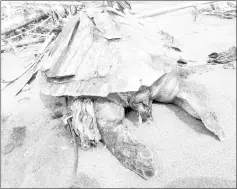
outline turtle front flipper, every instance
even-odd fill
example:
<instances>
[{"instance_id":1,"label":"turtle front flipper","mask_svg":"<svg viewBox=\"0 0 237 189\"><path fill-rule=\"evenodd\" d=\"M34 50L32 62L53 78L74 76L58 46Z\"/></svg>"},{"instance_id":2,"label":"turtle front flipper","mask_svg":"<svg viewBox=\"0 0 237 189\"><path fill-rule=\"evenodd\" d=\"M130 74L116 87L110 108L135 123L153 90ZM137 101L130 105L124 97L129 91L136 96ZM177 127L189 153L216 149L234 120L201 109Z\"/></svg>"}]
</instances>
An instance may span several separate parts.
<instances>
[{"instance_id":1,"label":"turtle front flipper","mask_svg":"<svg viewBox=\"0 0 237 189\"><path fill-rule=\"evenodd\" d=\"M205 104L204 104L194 95L190 93L181 91L177 94L175 100L174 98L174 103L183 109L192 116L196 118L197 119L199 119L204 123L205 127L216 135L217 135L220 140L223 141L225 137L225 135L223 129L218 122L216 115L209 110L208 109Z\"/></svg>"},{"instance_id":2,"label":"turtle front flipper","mask_svg":"<svg viewBox=\"0 0 237 189\"><path fill-rule=\"evenodd\" d=\"M124 116L124 108L113 102L109 101L105 99L100 99L95 102L95 112L99 129L101 136L105 143L108 148L117 159L127 168L133 171L145 179L150 179L156 175L156 170L153 164L153 156L150 150L147 149L144 145L140 143L131 136L127 126L123 124Z\"/></svg>"}]
</instances>

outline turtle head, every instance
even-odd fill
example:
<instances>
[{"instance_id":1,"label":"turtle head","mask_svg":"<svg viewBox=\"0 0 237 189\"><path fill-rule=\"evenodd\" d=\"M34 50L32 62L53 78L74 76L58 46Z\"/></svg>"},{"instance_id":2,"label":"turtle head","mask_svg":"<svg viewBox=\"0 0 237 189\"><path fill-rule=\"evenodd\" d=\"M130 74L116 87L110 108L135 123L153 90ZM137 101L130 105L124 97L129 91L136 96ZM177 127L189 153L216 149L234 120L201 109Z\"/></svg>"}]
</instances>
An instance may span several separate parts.
<instances>
[{"instance_id":1,"label":"turtle head","mask_svg":"<svg viewBox=\"0 0 237 189\"><path fill-rule=\"evenodd\" d=\"M150 88L146 86L142 85L137 92L133 93L130 98L129 101L129 103L132 109L134 109L138 114L139 119L139 123L146 122L150 120L150 121L154 120L152 118L152 100Z\"/></svg>"},{"instance_id":2,"label":"turtle head","mask_svg":"<svg viewBox=\"0 0 237 189\"><path fill-rule=\"evenodd\" d=\"M151 106L147 106L142 103L140 103L138 104L138 108L137 112L138 110L139 122L140 124L145 122L149 122L153 121L152 112Z\"/></svg>"}]
</instances>

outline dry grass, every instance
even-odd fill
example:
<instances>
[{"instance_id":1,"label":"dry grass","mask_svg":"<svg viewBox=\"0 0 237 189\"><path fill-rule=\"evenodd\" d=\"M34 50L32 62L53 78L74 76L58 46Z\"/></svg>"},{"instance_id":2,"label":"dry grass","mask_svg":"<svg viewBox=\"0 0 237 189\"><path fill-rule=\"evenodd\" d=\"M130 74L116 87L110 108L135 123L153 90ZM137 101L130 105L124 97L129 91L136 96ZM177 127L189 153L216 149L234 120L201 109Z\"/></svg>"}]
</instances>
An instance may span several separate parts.
<instances>
[{"instance_id":1,"label":"dry grass","mask_svg":"<svg viewBox=\"0 0 237 189\"><path fill-rule=\"evenodd\" d=\"M75 14L75 10L77 11L81 9L86 6L90 6L94 2L86 2L82 1L78 2L71 1L59 2L54 1L48 2L39 1L41 2L29 2L31 1L20 2L6 1L1 3L1 10L2 32L6 28L16 23L20 23L37 13L42 14L47 13L50 19L44 20L36 20L32 23L31 23L12 32L4 37L5 40L2 39L2 43L3 47L7 43L12 43L17 42L25 38L36 38L45 37L53 28L57 28L62 26L66 19L74 14ZM71 5L70 3L75 4L76 5ZM72 12L74 9L74 13Z\"/></svg>"}]
</instances>

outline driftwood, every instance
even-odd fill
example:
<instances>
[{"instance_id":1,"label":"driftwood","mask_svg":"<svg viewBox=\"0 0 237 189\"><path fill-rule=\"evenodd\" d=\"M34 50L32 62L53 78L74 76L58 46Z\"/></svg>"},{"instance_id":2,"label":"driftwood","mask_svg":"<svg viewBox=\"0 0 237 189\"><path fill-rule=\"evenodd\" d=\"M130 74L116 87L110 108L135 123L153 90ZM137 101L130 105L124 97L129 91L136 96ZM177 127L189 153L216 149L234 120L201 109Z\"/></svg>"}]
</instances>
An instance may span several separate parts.
<instances>
[{"instance_id":1,"label":"driftwood","mask_svg":"<svg viewBox=\"0 0 237 189\"><path fill-rule=\"evenodd\" d=\"M1 53L5 51L8 51L15 47L20 47L28 45L33 44L44 42L45 39L43 38L39 38L35 39L25 40L19 41L19 42L14 44L14 43L10 44L12 45L10 46L11 45L7 46L1 48Z\"/></svg>"},{"instance_id":2,"label":"driftwood","mask_svg":"<svg viewBox=\"0 0 237 189\"><path fill-rule=\"evenodd\" d=\"M50 32L43 45L40 51L39 50L39 54L38 57L36 61L30 65L29 64L29 69L28 67L25 73L29 71L30 73L29 72L28 76L25 81L16 93L16 95L18 95L26 85L32 81L33 81L33 80L37 74L40 68L40 65L39 65L49 46L54 37L54 34Z\"/></svg>"},{"instance_id":3,"label":"driftwood","mask_svg":"<svg viewBox=\"0 0 237 189\"><path fill-rule=\"evenodd\" d=\"M158 10L145 13L136 15L136 18L145 18L149 17L158 16L164 14L169 13L180 10L188 8L192 8L193 7L197 4L209 4L214 2L218 2L216 1L209 1L203 2L201 1L200 3L194 2L196 3L187 3L183 5L175 6L177 7L168 8L160 9Z\"/></svg>"},{"instance_id":4,"label":"driftwood","mask_svg":"<svg viewBox=\"0 0 237 189\"><path fill-rule=\"evenodd\" d=\"M219 53L214 52L208 55L208 56L210 59L208 61L209 64L225 64L231 62L236 61L236 48L237 47L233 46L232 47L225 51L223 51Z\"/></svg>"},{"instance_id":5,"label":"driftwood","mask_svg":"<svg viewBox=\"0 0 237 189\"><path fill-rule=\"evenodd\" d=\"M48 18L44 20L38 24L34 26L34 27L29 30L25 32L21 32L18 34L9 38L8 39L8 40L11 39L15 38L24 34L32 34L30 32L34 30L42 25L48 21L51 17L48 17ZM41 34L36 34L39 35ZM42 37L42 34L41 35Z\"/></svg>"},{"instance_id":6,"label":"driftwood","mask_svg":"<svg viewBox=\"0 0 237 189\"><path fill-rule=\"evenodd\" d=\"M13 23L8 27L4 29L3 30L1 33L1 35L6 35L16 30L17 29L18 29L27 25L35 21L40 21L40 20L48 18L49 15L45 13L36 13L36 14L28 18L23 20L22 22L18 23Z\"/></svg>"},{"instance_id":7,"label":"driftwood","mask_svg":"<svg viewBox=\"0 0 237 189\"><path fill-rule=\"evenodd\" d=\"M216 3L210 4L210 7L206 8L199 9L198 12L200 14L208 15L217 16L221 18L227 19L231 19L236 17L236 7L235 5L230 3L231 2L227 3L220 2L220 4Z\"/></svg>"},{"instance_id":8,"label":"driftwood","mask_svg":"<svg viewBox=\"0 0 237 189\"><path fill-rule=\"evenodd\" d=\"M12 43L12 42L5 40L7 39L1 38L2 41L8 45L6 46L1 47L1 53L5 51L11 50L12 49L15 55L16 53L16 48Z\"/></svg>"},{"instance_id":9,"label":"driftwood","mask_svg":"<svg viewBox=\"0 0 237 189\"><path fill-rule=\"evenodd\" d=\"M22 1L11 1L11 3L18 4L26 4L24 3L31 4L39 4L43 5L41 4L48 5L82 5L82 2L62 1L26 1L28 2Z\"/></svg>"},{"instance_id":10,"label":"driftwood","mask_svg":"<svg viewBox=\"0 0 237 189\"><path fill-rule=\"evenodd\" d=\"M39 57L35 62L34 64L30 65L27 69L22 72L24 73L22 73L17 77L13 80L9 82L8 83L5 87L0 90L2 91L6 88L12 84L27 73L33 69L35 64L40 61L42 57ZM17 93L19 91L18 89Z\"/></svg>"},{"instance_id":11,"label":"driftwood","mask_svg":"<svg viewBox=\"0 0 237 189\"><path fill-rule=\"evenodd\" d=\"M50 35L46 38L44 43L41 49L37 58L33 63L29 64L25 70L17 77L13 80L8 83L5 87L1 89L2 91L9 86L22 77L23 77L22 81L20 81L20 84L15 91L15 94L18 95L22 90L25 86L27 84L35 77L39 69L38 63L40 62L44 55L47 50L48 47L51 41L53 40L54 34L52 33L53 34L48 34Z\"/></svg>"}]
</instances>

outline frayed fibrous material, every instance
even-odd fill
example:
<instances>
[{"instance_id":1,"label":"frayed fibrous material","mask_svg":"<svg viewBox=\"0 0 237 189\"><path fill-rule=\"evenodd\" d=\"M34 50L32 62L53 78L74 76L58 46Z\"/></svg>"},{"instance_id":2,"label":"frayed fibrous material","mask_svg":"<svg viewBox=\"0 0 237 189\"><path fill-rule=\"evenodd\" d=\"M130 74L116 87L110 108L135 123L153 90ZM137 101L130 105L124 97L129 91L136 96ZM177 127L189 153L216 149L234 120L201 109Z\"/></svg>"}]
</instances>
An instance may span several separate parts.
<instances>
[{"instance_id":1,"label":"frayed fibrous material","mask_svg":"<svg viewBox=\"0 0 237 189\"><path fill-rule=\"evenodd\" d=\"M96 119L94 111L94 106L92 100L88 99L76 99L73 103L71 108L73 112L73 117L72 122L73 128L76 134L80 137L81 141L81 146L84 147L89 147L91 143L92 144L98 144L98 143L101 138L97 125Z\"/></svg>"}]
</instances>

